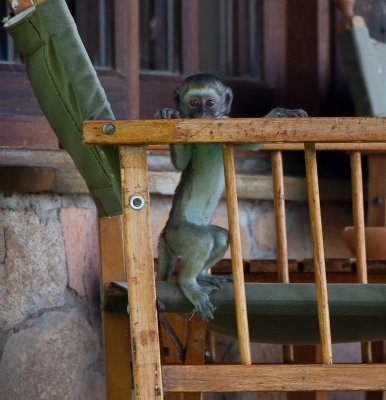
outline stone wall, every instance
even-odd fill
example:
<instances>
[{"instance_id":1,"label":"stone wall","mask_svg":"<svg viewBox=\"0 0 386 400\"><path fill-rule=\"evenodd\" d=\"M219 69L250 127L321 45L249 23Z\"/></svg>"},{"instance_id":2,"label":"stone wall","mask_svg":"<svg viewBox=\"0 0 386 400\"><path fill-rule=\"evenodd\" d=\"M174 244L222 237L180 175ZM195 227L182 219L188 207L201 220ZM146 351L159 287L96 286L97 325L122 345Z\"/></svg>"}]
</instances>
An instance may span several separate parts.
<instances>
[{"instance_id":1,"label":"stone wall","mask_svg":"<svg viewBox=\"0 0 386 400\"><path fill-rule=\"evenodd\" d=\"M0 400L27 399L31 400L46 399L104 399L104 386L100 320L98 309L99 299L97 217L95 208L88 196L23 195L0 193L0 396Z\"/></svg>"}]
</instances>

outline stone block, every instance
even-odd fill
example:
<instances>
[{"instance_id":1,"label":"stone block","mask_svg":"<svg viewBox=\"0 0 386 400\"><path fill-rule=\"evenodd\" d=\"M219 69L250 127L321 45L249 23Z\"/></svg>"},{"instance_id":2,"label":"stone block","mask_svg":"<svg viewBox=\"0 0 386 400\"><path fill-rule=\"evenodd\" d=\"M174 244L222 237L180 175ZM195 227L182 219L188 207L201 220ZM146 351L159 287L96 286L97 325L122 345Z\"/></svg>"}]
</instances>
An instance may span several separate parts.
<instances>
[{"instance_id":1,"label":"stone block","mask_svg":"<svg viewBox=\"0 0 386 400\"><path fill-rule=\"evenodd\" d=\"M69 279L69 286L77 292L81 297L86 295L91 298L95 297L94 290L99 290L98 286L99 278L99 246L97 216L97 212L95 208L79 208L71 206L60 210L60 221L62 226Z\"/></svg>"},{"instance_id":2,"label":"stone block","mask_svg":"<svg viewBox=\"0 0 386 400\"><path fill-rule=\"evenodd\" d=\"M0 326L4 329L8 329L21 322L28 316L40 310L64 305L64 293L67 282L67 277L62 233L56 209L45 210L44 217L32 210L0 208L0 232L3 232L2 259L0 259Z\"/></svg>"},{"instance_id":3,"label":"stone block","mask_svg":"<svg viewBox=\"0 0 386 400\"><path fill-rule=\"evenodd\" d=\"M81 313L74 311L72 312L48 312L33 323L32 327L20 331L10 337L6 343L0 365L0 400L21 399L35 400L50 399L79 399L82 392L82 384L85 372L96 361L98 353L98 339L91 327ZM84 395L83 399L95 399L89 395Z\"/></svg>"}]
</instances>

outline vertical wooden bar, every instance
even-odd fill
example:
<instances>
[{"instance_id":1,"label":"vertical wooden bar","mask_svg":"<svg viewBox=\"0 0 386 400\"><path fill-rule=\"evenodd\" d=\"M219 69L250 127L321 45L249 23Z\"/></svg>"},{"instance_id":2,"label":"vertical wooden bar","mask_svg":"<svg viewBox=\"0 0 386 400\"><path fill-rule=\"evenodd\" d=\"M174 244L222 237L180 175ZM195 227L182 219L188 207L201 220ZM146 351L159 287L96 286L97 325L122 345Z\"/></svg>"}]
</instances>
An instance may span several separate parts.
<instances>
[{"instance_id":1,"label":"vertical wooden bar","mask_svg":"<svg viewBox=\"0 0 386 400\"><path fill-rule=\"evenodd\" d=\"M131 374L129 345L130 341L129 328L129 320L127 315L102 312L103 335L105 364L106 384L106 396L108 400L131 400ZM125 270L122 235L123 236L122 216L121 216L99 218L101 269L101 293L104 294L103 286L108 283L114 281L125 281Z\"/></svg>"},{"instance_id":2,"label":"vertical wooden bar","mask_svg":"<svg viewBox=\"0 0 386 400\"><path fill-rule=\"evenodd\" d=\"M206 329L206 322L201 319L198 315L193 315L188 322L187 336L185 352L185 365L203 365L205 362ZM184 393L183 400L203 400L203 392L191 392L189 393Z\"/></svg>"},{"instance_id":3,"label":"vertical wooden bar","mask_svg":"<svg viewBox=\"0 0 386 400\"><path fill-rule=\"evenodd\" d=\"M122 174L122 183L124 218L124 245L126 261L131 339L135 398L139 400L163 399L158 325L156 307L156 295L154 277L154 266L152 248L150 217L150 199L148 187L147 160L147 151L145 146L121 146L120 151Z\"/></svg>"},{"instance_id":4,"label":"vertical wooden bar","mask_svg":"<svg viewBox=\"0 0 386 400\"><path fill-rule=\"evenodd\" d=\"M236 185L235 168L233 150L232 144L223 144L224 173L225 177L226 195L228 215L228 220L230 236L230 246L232 262L232 269L234 284L236 312L239 345L240 357L241 364L247 365L251 365L251 357L249 333L246 299L244 281L244 275L239 224L238 207Z\"/></svg>"},{"instance_id":5,"label":"vertical wooden bar","mask_svg":"<svg viewBox=\"0 0 386 400\"><path fill-rule=\"evenodd\" d=\"M313 250L314 260L315 278L318 312L320 336L321 340L322 360L323 364L332 364L332 353L331 334L329 312L326 273L322 229L319 190L317 168L316 151L314 143L305 143L305 155L309 208Z\"/></svg>"},{"instance_id":6,"label":"vertical wooden bar","mask_svg":"<svg viewBox=\"0 0 386 400\"><path fill-rule=\"evenodd\" d=\"M367 268L366 259L365 236L365 226L364 219L363 198L362 174L361 161L361 155L359 151L353 151L350 155L352 182L352 196L353 216L355 235L355 245L356 265L357 281L360 283L367 283Z\"/></svg>"},{"instance_id":7,"label":"vertical wooden bar","mask_svg":"<svg viewBox=\"0 0 386 400\"><path fill-rule=\"evenodd\" d=\"M353 217L354 224L355 244L356 266L357 283L368 283L366 254L365 239L365 230L363 196L363 184L361 160L361 154L358 150L350 153L350 157L352 181L352 195ZM371 363L372 358L371 343L369 342L361 343L362 357L363 362Z\"/></svg>"},{"instance_id":8,"label":"vertical wooden bar","mask_svg":"<svg viewBox=\"0 0 386 400\"><path fill-rule=\"evenodd\" d=\"M285 283L289 283L288 252L286 228L285 202L284 187L283 165L282 160L282 151L273 151L271 156L272 162L273 192L274 203L277 246L277 255L278 277L279 282ZM293 346L287 345L283 345L283 358L284 362L291 363L294 359Z\"/></svg>"}]
</instances>

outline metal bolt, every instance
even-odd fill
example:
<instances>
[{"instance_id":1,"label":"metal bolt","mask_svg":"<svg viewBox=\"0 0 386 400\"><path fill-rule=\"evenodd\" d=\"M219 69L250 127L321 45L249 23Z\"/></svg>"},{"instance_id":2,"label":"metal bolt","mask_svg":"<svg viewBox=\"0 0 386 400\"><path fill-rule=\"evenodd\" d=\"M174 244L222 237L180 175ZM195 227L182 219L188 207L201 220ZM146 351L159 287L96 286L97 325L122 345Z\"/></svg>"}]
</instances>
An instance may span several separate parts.
<instances>
[{"instance_id":1,"label":"metal bolt","mask_svg":"<svg viewBox=\"0 0 386 400\"><path fill-rule=\"evenodd\" d=\"M374 196L372 200L372 203L374 207L379 207L383 204L383 200L381 196Z\"/></svg>"},{"instance_id":2,"label":"metal bolt","mask_svg":"<svg viewBox=\"0 0 386 400\"><path fill-rule=\"evenodd\" d=\"M105 123L102 128L102 132L107 135L112 135L115 131L115 127L114 125L110 123Z\"/></svg>"},{"instance_id":3,"label":"metal bolt","mask_svg":"<svg viewBox=\"0 0 386 400\"><path fill-rule=\"evenodd\" d=\"M145 201L143 197L139 195L137 195L131 197L129 203L131 208L135 210L139 210L143 208L145 204Z\"/></svg>"}]
</instances>

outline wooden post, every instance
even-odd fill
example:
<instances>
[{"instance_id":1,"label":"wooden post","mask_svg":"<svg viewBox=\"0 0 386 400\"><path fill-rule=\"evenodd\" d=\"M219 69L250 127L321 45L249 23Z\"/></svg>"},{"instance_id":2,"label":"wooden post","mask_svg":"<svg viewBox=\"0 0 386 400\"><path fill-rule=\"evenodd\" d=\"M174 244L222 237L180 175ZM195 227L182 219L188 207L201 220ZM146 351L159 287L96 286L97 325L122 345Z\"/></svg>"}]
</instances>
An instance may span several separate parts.
<instances>
[{"instance_id":1,"label":"wooden post","mask_svg":"<svg viewBox=\"0 0 386 400\"><path fill-rule=\"evenodd\" d=\"M276 230L277 248L278 280L283 283L289 283L288 252L286 228L285 200L282 155L282 151L273 151L271 156L272 158L273 195L274 201ZM287 345L283 345L283 358L284 362L291 363L294 361L294 351L293 346Z\"/></svg>"},{"instance_id":2,"label":"wooden post","mask_svg":"<svg viewBox=\"0 0 386 400\"><path fill-rule=\"evenodd\" d=\"M244 274L241 245L239 222L235 170L233 148L232 144L223 144L224 172L225 176L226 194L230 240L230 246L232 262L232 268L235 296L236 314L238 334L240 357L241 364L248 365L252 364L251 357L248 320L244 280Z\"/></svg>"},{"instance_id":3,"label":"wooden post","mask_svg":"<svg viewBox=\"0 0 386 400\"><path fill-rule=\"evenodd\" d=\"M363 207L363 183L361 161L361 154L358 150L350 153L351 170L352 180L352 195L353 217L354 224L355 246L356 268L357 283L368 283L366 254L365 239L364 205ZM372 357L371 342L365 342L361 344L362 358L363 362L370 363L372 362Z\"/></svg>"},{"instance_id":4,"label":"wooden post","mask_svg":"<svg viewBox=\"0 0 386 400\"><path fill-rule=\"evenodd\" d=\"M323 243L320 203L315 144L305 143L305 156L308 194L310 217L314 262L315 278L318 312L320 334L322 355L322 362L325 364L332 364L332 353L331 334L329 312L328 301L327 284Z\"/></svg>"},{"instance_id":5,"label":"wooden post","mask_svg":"<svg viewBox=\"0 0 386 400\"><path fill-rule=\"evenodd\" d=\"M132 386L129 345L130 341L129 328L129 320L127 315L121 314L102 312L104 350L106 382L106 394L108 400L130 400ZM124 258L122 237L123 231L123 226L122 215L113 217L108 217L100 218L99 223L100 240L101 274L101 294L105 293L103 289L104 285L113 281L125 281L125 271Z\"/></svg>"},{"instance_id":6,"label":"wooden post","mask_svg":"<svg viewBox=\"0 0 386 400\"><path fill-rule=\"evenodd\" d=\"M126 262L129 304L129 309L135 396L137 400L163 399L159 338L156 305L156 293L155 289L149 205L150 199L148 188L147 161L147 151L145 146L120 146L120 152L122 171L122 183L124 218L124 245Z\"/></svg>"}]
</instances>

